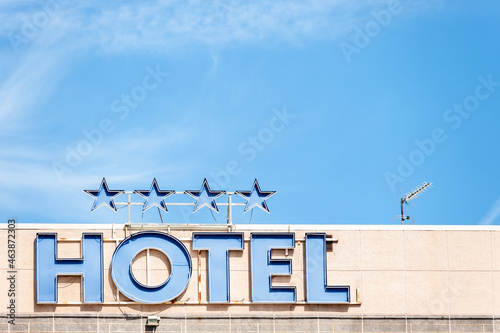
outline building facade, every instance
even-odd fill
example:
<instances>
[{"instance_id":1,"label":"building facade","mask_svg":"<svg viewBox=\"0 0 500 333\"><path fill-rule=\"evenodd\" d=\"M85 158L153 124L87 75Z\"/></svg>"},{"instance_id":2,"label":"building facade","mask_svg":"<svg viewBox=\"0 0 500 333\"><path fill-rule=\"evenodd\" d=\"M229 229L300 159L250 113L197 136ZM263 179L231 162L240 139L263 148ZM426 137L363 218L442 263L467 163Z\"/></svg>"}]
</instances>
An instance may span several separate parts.
<instances>
[{"instance_id":1,"label":"building facade","mask_svg":"<svg viewBox=\"0 0 500 333\"><path fill-rule=\"evenodd\" d=\"M500 332L500 322L496 318L500 313L500 228L489 226L406 226L270 225L60 224L15 224L15 260L6 255L1 258L0 302L4 319L0 324L0 332L330 332ZM170 250L159 247L146 237L143 242L151 246L138 247L140 235L158 235L181 242L188 254L182 260ZM148 295L156 287L159 291L165 283L176 289L167 302ZM100 242L95 253L90 252L91 245L84 246L82 239L89 234L98 237L88 242ZM1 225L1 243L9 247L9 225ZM119 262L118 247L129 247L131 255L122 250L123 258ZM241 248L228 246L228 239L241 241ZM219 242L226 244L217 251L211 244ZM84 262L88 265L80 273L78 266ZM182 275L187 269L189 259L189 276ZM129 270L132 283L127 285Z\"/></svg>"}]
</instances>

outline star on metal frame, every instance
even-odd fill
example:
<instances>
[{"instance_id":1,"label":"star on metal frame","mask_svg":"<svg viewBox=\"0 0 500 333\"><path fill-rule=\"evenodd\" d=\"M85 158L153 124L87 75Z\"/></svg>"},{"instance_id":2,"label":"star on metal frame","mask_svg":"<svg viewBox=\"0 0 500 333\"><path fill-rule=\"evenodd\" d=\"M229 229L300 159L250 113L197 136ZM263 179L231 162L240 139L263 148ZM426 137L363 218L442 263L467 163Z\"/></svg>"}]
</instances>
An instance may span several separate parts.
<instances>
[{"instance_id":1,"label":"star on metal frame","mask_svg":"<svg viewBox=\"0 0 500 333\"><path fill-rule=\"evenodd\" d=\"M247 200L247 203L244 210L244 213L256 207L260 208L266 212L270 213L267 205L266 200L276 193L278 191L261 191L260 187L258 183L257 179L255 179L252 189L249 191L236 191L235 193Z\"/></svg>"},{"instance_id":2,"label":"star on metal frame","mask_svg":"<svg viewBox=\"0 0 500 333\"><path fill-rule=\"evenodd\" d=\"M189 195L195 199L197 199L196 203L193 210L193 213L202 208L206 206L218 213L219 211L215 199L227 193L225 191L221 191L211 190L205 177L202 187L201 187L200 191L188 190L184 191L184 193Z\"/></svg>"},{"instance_id":3,"label":"star on metal frame","mask_svg":"<svg viewBox=\"0 0 500 333\"><path fill-rule=\"evenodd\" d=\"M143 212L154 206L158 207L162 209L166 212L168 211L164 198L165 199L176 192L173 190L160 190L157 181L154 177L150 190L134 190L134 193L139 195L145 199L146 199L145 203L144 203L142 212Z\"/></svg>"},{"instance_id":4,"label":"star on metal frame","mask_svg":"<svg viewBox=\"0 0 500 333\"><path fill-rule=\"evenodd\" d=\"M104 177L98 190L84 190L85 194L86 193L95 199L91 211L94 211L102 206L106 206L112 210L116 212L117 210L113 198L125 192L124 190L109 190L108 186L105 179Z\"/></svg>"}]
</instances>

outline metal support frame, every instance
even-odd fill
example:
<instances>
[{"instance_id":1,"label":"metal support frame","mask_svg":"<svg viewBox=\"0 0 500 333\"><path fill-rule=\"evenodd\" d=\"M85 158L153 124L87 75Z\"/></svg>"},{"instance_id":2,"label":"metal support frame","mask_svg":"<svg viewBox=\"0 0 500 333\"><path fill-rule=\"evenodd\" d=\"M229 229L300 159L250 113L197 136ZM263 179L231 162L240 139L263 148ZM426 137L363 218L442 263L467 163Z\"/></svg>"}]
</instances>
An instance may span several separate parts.
<instances>
[{"instance_id":1,"label":"metal support frame","mask_svg":"<svg viewBox=\"0 0 500 333\"><path fill-rule=\"evenodd\" d=\"M138 202L132 201L132 194L135 194L134 191L126 191L122 194L126 194L129 200L120 202L115 202L116 208L128 207L128 224L132 224L131 210L132 206L143 206L145 201ZM244 207L246 206L246 203L234 203L231 197L237 193L233 191L234 192L226 192L228 199L228 203L217 203L218 206L227 207L227 216L226 220L228 225L233 225L233 219L232 217L233 207L237 206ZM168 202L166 206L192 206L194 207L196 203L190 202ZM174 195L185 195L185 191L175 191Z\"/></svg>"}]
</instances>

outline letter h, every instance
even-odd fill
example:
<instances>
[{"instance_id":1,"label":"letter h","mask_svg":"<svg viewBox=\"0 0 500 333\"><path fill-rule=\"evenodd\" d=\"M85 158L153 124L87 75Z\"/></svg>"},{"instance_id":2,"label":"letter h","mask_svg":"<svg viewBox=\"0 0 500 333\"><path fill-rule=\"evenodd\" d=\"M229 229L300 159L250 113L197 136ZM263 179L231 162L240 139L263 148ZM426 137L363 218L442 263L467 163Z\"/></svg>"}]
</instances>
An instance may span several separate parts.
<instances>
[{"instance_id":1,"label":"letter h","mask_svg":"<svg viewBox=\"0 0 500 333\"><path fill-rule=\"evenodd\" d=\"M57 233L38 233L36 239L36 293L37 303L58 303L57 290L57 280L60 275L65 276L72 275L81 276L82 284L82 303L103 303L103 235L100 233L83 233L81 245L81 258L58 258L57 247Z\"/></svg>"}]
</instances>

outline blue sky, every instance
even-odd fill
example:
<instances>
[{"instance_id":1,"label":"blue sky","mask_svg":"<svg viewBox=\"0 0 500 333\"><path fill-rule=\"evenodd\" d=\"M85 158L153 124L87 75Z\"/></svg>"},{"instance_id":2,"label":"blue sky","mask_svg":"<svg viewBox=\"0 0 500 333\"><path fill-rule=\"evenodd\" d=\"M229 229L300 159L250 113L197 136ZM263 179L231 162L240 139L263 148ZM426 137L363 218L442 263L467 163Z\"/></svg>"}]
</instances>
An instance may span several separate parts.
<instances>
[{"instance_id":1,"label":"blue sky","mask_svg":"<svg viewBox=\"0 0 500 333\"><path fill-rule=\"evenodd\" d=\"M250 190L256 177L263 191L275 190L279 192L267 201L271 214L255 208L251 223L332 224L398 224L400 197L426 180L435 186L404 209L419 224L500 224L499 156L500 86L500 4L495 1L470 2L436 1L238 1L234 0L105 2L93 1L77 4L61 0L42 2L17 0L0 2L0 218L32 223L86 222L121 223L127 220L126 208L115 213L104 207L90 213L93 199L82 191L97 189L105 176L110 189L148 190L155 176L161 189L178 190L199 190L205 177L213 190ZM168 223L213 223L210 210L206 207L193 214L187 208L171 207L162 217ZM133 207L133 221L160 222L156 209L141 214L141 207ZM250 213L237 206L234 215L234 223L250 223ZM173 201L195 202L186 195L167 198ZM216 221L225 223L225 208L221 207ZM217 202L228 201L224 195Z\"/></svg>"}]
</instances>

